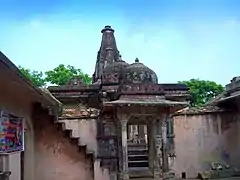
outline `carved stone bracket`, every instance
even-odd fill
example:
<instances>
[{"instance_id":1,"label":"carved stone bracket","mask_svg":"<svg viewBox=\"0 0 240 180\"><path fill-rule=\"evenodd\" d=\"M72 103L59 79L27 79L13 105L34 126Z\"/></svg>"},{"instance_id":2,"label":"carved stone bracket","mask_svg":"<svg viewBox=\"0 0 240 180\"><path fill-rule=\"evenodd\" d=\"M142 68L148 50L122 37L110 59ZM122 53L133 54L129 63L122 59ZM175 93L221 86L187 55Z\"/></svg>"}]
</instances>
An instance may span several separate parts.
<instances>
[{"instance_id":1,"label":"carved stone bracket","mask_svg":"<svg viewBox=\"0 0 240 180\"><path fill-rule=\"evenodd\" d=\"M129 117L130 119L130 114L125 112L124 111L123 109L119 108L117 110L117 116L118 120L123 121L128 121Z\"/></svg>"}]
</instances>

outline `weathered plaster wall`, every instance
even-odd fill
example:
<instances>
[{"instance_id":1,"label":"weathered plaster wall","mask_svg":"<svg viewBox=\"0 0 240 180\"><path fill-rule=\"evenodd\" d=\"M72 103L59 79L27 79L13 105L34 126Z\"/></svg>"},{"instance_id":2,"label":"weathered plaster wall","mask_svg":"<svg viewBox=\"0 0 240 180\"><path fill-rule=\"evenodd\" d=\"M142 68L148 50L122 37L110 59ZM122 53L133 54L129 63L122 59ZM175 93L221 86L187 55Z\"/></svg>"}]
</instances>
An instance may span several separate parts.
<instances>
[{"instance_id":1,"label":"weathered plaster wall","mask_svg":"<svg viewBox=\"0 0 240 180\"><path fill-rule=\"evenodd\" d=\"M97 120L95 119L81 119L80 117L88 116L88 109L83 105L75 102L71 102L73 103L64 104L64 108L63 106L64 111L62 119L58 121L64 124L65 128L65 129L72 130L72 136L76 138L79 138L79 145L84 146L86 146L87 153L93 153L96 158L98 149L97 138ZM108 180L109 178L109 174L108 169L104 169L100 167L100 161L96 159L95 158L94 167L94 179L97 180ZM79 117L80 118L72 119L75 117ZM70 120L66 118L71 118L71 120ZM63 118L65 117L66 119Z\"/></svg>"},{"instance_id":2,"label":"weathered plaster wall","mask_svg":"<svg viewBox=\"0 0 240 180\"><path fill-rule=\"evenodd\" d=\"M25 96L21 95L19 90L16 94L16 89L12 88L6 83L5 85L2 84L0 91L0 108L5 110L17 116L22 117L24 118L26 127L25 128L27 129L25 143L25 153L27 154L27 158L25 160L24 169L28 169L28 171L24 172L25 180L32 180L34 177L34 172L32 168L34 164L34 160L33 141L33 137L28 136L28 135L32 135L31 130L32 132L31 113L31 104ZM5 157L4 169L6 170L10 170L12 174L11 175L9 179L10 180L20 180L21 174L20 157L20 153L16 153L11 155L9 155ZM4 82L0 77L0 83Z\"/></svg>"},{"instance_id":3,"label":"weathered plaster wall","mask_svg":"<svg viewBox=\"0 0 240 180\"><path fill-rule=\"evenodd\" d=\"M240 116L231 114L206 114L204 115L187 115L175 116L174 119L175 146L176 150L176 157L173 168L177 174L181 174L182 172L186 172L188 177L195 177L199 171L205 170L209 168L207 164L210 162L225 162L233 166L240 168L240 125Z\"/></svg>"},{"instance_id":4,"label":"weathered plaster wall","mask_svg":"<svg viewBox=\"0 0 240 180\"><path fill-rule=\"evenodd\" d=\"M31 104L28 99L18 95L11 90L1 89L0 92L0 107L12 113L17 116L25 118L26 122L25 143L25 159L24 170L25 168L24 176L25 180L33 180L31 179L40 180L56 180L66 179L73 180L77 179L80 180L89 180L93 179L93 171L91 168L91 162L87 161L83 152L79 152L77 148L77 144L71 144L68 138L63 136L57 129L47 114L41 118L42 114L39 114L35 121L35 127L33 131L32 116L31 118L32 109ZM10 170L12 173L9 180L20 180L21 174L20 153L16 153L7 157L5 165L5 170Z\"/></svg>"},{"instance_id":5,"label":"weathered plaster wall","mask_svg":"<svg viewBox=\"0 0 240 180\"><path fill-rule=\"evenodd\" d=\"M72 130L72 136L76 138L79 138L79 145L86 146L86 149L88 153L92 153L96 155L94 156L97 156L97 147L98 149L97 142L97 124L96 119L75 119L71 120L63 119L64 120L59 120L59 122L64 123L65 128L69 130ZM99 161L95 159L94 166L94 179L97 180L108 180L109 178L108 170L107 169L103 169L100 167L100 163Z\"/></svg>"},{"instance_id":6,"label":"weathered plaster wall","mask_svg":"<svg viewBox=\"0 0 240 180\"><path fill-rule=\"evenodd\" d=\"M21 173L20 155L20 153L13 153L15 154L11 154L9 157L9 171L13 172L10 177L12 177L9 179L14 180L20 180L21 177L19 176Z\"/></svg>"},{"instance_id":7,"label":"weathered plaster wall","mask_svg":"<svg viewBox=\"0 0 240 180\"><path fill-rule=\"evenodd\" d=\"M70 130L72 130L72 136L76 138L80 138L79 145L86 146L87 146L87 149L88 153L95 153L93 154L97 155L97 138L96 119L70 119L72 120L65 119L61 119L63 120L58 120L59 122L64 123L65 129Z\"/></svg>"},{"instance_id":8,"label":"weathered plaster wall","mask_svg":"<svg viewBox=\"0 0 240 180\"><path fill-rule=\"evenodd\" d=\"M36 117L34 122L35 138L35 180L67 180L65 179L72 180L89 180L93 179L93 175L92 162L88 159L86 159L84 152L79 152L78 147L76 143L70 143L69 138L64 136L61 131L57 129L52 120L47 115L41 116Z\"/></svg>"}]
</instances>

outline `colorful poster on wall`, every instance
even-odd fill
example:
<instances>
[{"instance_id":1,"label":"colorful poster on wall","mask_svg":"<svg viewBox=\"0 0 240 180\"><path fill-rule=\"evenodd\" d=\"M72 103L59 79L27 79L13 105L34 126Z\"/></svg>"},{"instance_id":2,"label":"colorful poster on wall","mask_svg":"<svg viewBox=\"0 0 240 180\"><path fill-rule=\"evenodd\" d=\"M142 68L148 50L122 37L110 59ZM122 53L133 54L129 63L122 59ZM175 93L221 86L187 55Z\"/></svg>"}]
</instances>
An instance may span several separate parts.
<instances>
[{"instance_id":1,"label":"colorful poster on wall","mask_svg":"<svg viewBox=\"0 0 240 180\"><path fill-rule=\"evenodd\" d=\"M23 119L4 113L1 110L0 123L0 154L5 154L12 153L25 150L24 149L24 134Z\"/></svg>"}]
</instances>

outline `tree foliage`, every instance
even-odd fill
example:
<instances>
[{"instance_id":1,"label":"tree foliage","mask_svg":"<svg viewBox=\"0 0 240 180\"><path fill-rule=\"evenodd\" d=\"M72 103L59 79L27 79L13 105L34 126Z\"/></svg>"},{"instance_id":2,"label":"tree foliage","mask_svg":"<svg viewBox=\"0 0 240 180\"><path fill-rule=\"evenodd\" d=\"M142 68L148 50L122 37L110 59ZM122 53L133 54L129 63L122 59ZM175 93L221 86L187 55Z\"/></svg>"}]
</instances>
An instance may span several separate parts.
<instances>
[{"instance_id":1,"label":"tree foliage","mask_svg":"<svg viewBox=\"0 0 240 180\"><path fill-rule=\"evenodd\" d=\"M42 72L28 69L24 68L20 66L19 65L19 70L32 82L35 86L40 87L45 86L46 84L46 82L44 78L43 77L44 74Z\"/></svg>"},{"instance_id":2,"label":"tree foliage","mask_svg":"<svg viewBox=\"0 0 240 180\"><path fill-rule=\"evenodd\" d=\"M203 80L195 79L191 79L188 81L183 81L178 83L181 83L186 84L189 88L191 98L190 101L191 106L202 106L212 99L213 98L220 94L220 93L224 91L224 87L222 85L215 83L217 82Z\"/></svg>"},{"instance_id":3,"label":"tree foliage","mask_svg":"<svg viewBox=\"0 0 240 180\"><path fill-rule=\"evenodd\" d=\"M48 71L45 72L46 76L46 81L53 84L60 85L65 85L70 79L74 77L78 77L82 79L84 83L90 84L92 80L90 76L87 74L83 73L81 69L78 69L73 66L67 65L69 66L66 66L62 64L60 64L60 65L52 70Z\"/></svg>"},{"instance_id":4,"label":"tree foliage","mask_svg":"<svg viewBox=\"0 0 240 180\"><path fill-rule=\"evenodd\" d=\"M38 87L42 87L46 85L47 83L59 85L65 85L70 79L74 77L78 77L83 80L84 83L90 84L92 80L92 78L87 74L83 73L81 69L78 69L73 66L68 65L68 66L65 67L65 65L61 64L52 70L47 71L44 73L40 71L37 71L24 68L20 66L19 67L20 71L36 86Z\"/></svg>"}]
</instances>

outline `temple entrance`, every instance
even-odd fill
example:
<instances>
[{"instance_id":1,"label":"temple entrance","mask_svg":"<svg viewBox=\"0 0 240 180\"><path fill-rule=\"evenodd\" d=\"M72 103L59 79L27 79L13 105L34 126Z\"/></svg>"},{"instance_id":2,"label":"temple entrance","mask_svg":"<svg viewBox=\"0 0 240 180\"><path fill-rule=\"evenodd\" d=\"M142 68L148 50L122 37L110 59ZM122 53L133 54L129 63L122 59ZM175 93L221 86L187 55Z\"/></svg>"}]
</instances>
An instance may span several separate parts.
<instances>
[{"instance_id":1,"label":"temple entrance","mask_svg":"<svg viewBox=\"0 0 240 180\"><path fill-rule=\"evenodd\" d=\"M148 170L147 169L149 168L149 163L148 158L149 156L148 145L147 136L148 138L147 131L147 126L142 124L140 125L129 125L128 123L128 166L129 170L144 169Z\"/></svg>"},{"instance_id":2,"label":"temple entrance","mask_svg":"<svg viewBox=\"0 0 240 180\"><path fill-rule=\"evenodd\" d=\"M136 180L140 178L144 178L150 180L160 180L158 179L168 177L169 173L169 153L168 138L171 137L167 135L167 124L171 118L171 114L186 104L185 102L172 101L168 100L162 95L134 96L129 92L127 90L132 86L127 85L126 89L126 95L122 95L119 100L113 101L105 101L103 111L105 114L114 113L114 118L112 118L116 124L117 133L116 137L118 140L118 166L117 175L119 180L130 180L128 179ZM140 90L146 93L147 85L141 90L140 86L137 86L136 91ZM157 90L158 85L154 86ZM155 93L157 94L162 92L160 91Z\"/></svg>"}]
</instances>

